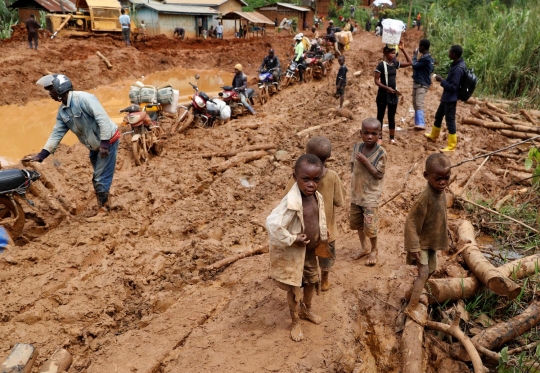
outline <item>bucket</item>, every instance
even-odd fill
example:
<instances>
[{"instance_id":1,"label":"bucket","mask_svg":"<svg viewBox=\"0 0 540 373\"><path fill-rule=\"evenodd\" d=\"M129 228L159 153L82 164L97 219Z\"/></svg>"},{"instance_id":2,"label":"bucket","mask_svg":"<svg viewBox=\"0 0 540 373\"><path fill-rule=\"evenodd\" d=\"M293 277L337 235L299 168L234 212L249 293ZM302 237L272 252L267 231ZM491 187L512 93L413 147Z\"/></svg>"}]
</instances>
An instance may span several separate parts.
<instances>
[{"instance_id":1,"label":"bucket","mask_svg":"<svg viewBox=\"0 0 540 373\"><path fill-rule=\"evenodd\" d=\"M382 22L383 28L382 43L387 44L398 45L400 41L401 35L405 28L405 24L402 21L393 19L384 19Z\"/></svg>"}]
</instances>

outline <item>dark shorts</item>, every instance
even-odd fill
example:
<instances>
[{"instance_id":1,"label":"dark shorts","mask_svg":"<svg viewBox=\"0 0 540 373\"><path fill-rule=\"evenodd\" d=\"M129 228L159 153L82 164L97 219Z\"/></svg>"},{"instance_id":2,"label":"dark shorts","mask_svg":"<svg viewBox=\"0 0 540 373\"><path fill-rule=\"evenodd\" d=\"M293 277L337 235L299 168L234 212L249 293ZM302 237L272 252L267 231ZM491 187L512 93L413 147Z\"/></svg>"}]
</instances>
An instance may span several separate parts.
<instances>
[{"instance_id":1,"label":"dark shorts","mask_svg":"<svg viewBox=\"0 0 540 373\"><path fill-rule=\"evenodd\" d=\"M343 88L337 88L336 91L336 95L342 96L343 94L344 96L345 88L346 87L341 87Z\"/></svg>"}]
</instances>

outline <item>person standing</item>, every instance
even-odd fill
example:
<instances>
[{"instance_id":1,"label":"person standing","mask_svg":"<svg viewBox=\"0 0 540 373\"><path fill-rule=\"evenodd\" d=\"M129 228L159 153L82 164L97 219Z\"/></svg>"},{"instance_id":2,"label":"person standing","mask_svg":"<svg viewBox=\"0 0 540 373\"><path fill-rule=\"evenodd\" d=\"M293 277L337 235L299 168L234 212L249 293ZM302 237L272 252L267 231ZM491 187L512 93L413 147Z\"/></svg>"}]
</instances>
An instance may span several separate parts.
<instances>
[{"instance_id":1,"label":"person standing","mask_svg":"<svg viewBox=\"0 0 540 373\"><path fill-rule=\"evenodd\" d=\"M121 25L122 29L123 40L124 40L126 46L130 46L130 27L131 21L129 15L127 15L125 9L121 9L121 16L119 17L119 21Z\"/></svg>"},{"instance_id":2,"label":"person standing","mask_svg":"<svg viewBox=\"0 0 540 373\"><path fill-rule=\"evenodd\" d=\"M304 83L304 69L302 65L301 67L301 64L304 60L303 56L304 52L303 36L302 34L298 34L294 37L295 43L296 41L295 49L295 53L294 62L297 64L299 73L300 81L300 83Z\"/></svg>"},{"instance_id":3,"label":"person standing","mask_svg":"<svg viewBox=\"0 0 540 373\"><path fill-rule=\"evenodd\" d=\"M449 50L449 58L453 60L446 80L436 73L435 77L436 81L440 82L443 88L443 92L440 104L436 112L434 124L430 133L425 135L431 142L436 142L440 134L443 118L445 118L448 131L448 146L440 150L444 152L455 151L457 144L457 128L455 119L458 97L458 91L460 83L466 68L466 64L462 58L463 48L459 45L453 45Z\"/></svg>"},{"instance_id":4,"label":"person standing","mask_svg":"<svg viewBox=\"0 0 540 373\"><path fill-rule=\"evenodd\" d=\"M184 29L180 27L176 27L174 30L173 36L174 36L180 39L180 40L184 40L185 35L185 31Z\"/></svg>"},{"instance_id":5,"label":"person standing","mask_svg":"<svg viewBox=\"0 0 540 373\"><path fill-rule=\"evenodd\" d=\"M412 65L412 61L405 49L403 41L401 39L399 47L406 59L406 62L401 62L396 60L396 47L387 45L383 49L383 60L377 66L374 73L374 82L379 88L376 98L377 108L377 119L382 124L387 107L388 109L388 118L390 141L391 144L396 144L395 135L395 115L397 110L398 100L398 95L396 79L397 69L410 66ZM382 142L382 128L381 126L380 139Z\"/></svg>"},{"instance_id":6,"label":"person standing","mask_svg":"<svg viewBox=\"0 0 540 373\"><path fill-rule=\"evenodd\" d=\"M111 120L98 100L94 95L81 91L74 91L71 80L66 75L52 74L41 78L37 83L46 89L53 100L61 102L56 119L56 123L47 142L38 155L26 157L22 161L41 162L55 152L66 133L70 130L78 137L79 141L89 149L89 157L93 172L92 182L96 194L98 206L98 212L96 216L86 220L90 222L98 221L109 214L110 210L109 194L115 170L118 149L121 135L116 124Z\"/></svg>"},{"instance_id":7,"label":"person standing","mask_svg":"<svg viewBox=\"0 0 540 373\"><path fill-rule=\"evenodd\" d=\"M34 49L37 50L38 46L38 40L39 38L38 31L40 27L39 23L35 20L35 15L31 14L27 21L25 23L28 35L29 50L33 48L32 42L33 43L34 41Z\"/></svg>"},{"instance_id":8,"label":"person standing","mask_svg":"<svg viewBox=\"0 0 540 373\"><path fill-rule=\"evenodd\" d=\"M348 70L345 64L345 56L341 55L338 58L338 60L340 67L337 74L336 81L336 97L339 97L340 101L340 105L339 105L338 109L342 109L344 101L344 94L347 81L346 82L346 77Z\"/></svg>"},{"instance_id":9,"label":"person standing","mask_svg":"<svg viewBox=\"0 0 540 373\"><path fill-rule=\"evenodd\" d=\"M355 8L353 4L351 4L349 9L350 13L350 18L353 19L354 19L355 13Z\"/></svg>"},{"instance_id":10,"label":"person standing","mask_svg":"<svg viewBox=\"0 0 540 373\"><path fill-rule=\"evenodd\" d=\"M220 21L216 27L217 37L219 39L223 39L223 26L221 22Z\"/></svg>"},{"instance_id":11,"label":"person standing","mask_svg":"<svg viewBox=\"0 0 540 373\"><path fill-rule=\"evenodd\" d=\"M246 38L247 34L247 25L244 25L243 30L243 38Z\"/></svg>"},{"instance_id":12,"label":"person standing","mask_svg":"<svg viewBox=\"0 0 540 373\"><path fill-rule=\"evenodd\" d=\"M418 13L416 17L416 25L418 30L420 30L421 24L421 13Z\"/></svg>"},{"instance_id":13,"label":"person standing","mask_svg":"<svg viewBox=\"0 0 540 373\"><path fill-rule=\"evenodd\" d=\"M421 130L425 129L424 104L425 96L431 84L431 75L434 70L434 60L429 52L430 46L430 41L427 39L422 39L419 43L419 47L414 51L412 60L413 76L413 84L412 101L415 112L415 129ZM418 60L418 53L422 53L422 57Z\"/></svg>"},{"instance_id":14,"label":"person standing","mask_svg":"<svg viewBox=\"0 0 540 373\"><path fill-rule=\"evenodd\" d=\"M141 20L140 26L139 27L139 31L141 38L143 42L146 42L147 36L146 27L146 23L145 25L144 20Z\"/></svg>"},{"instance_id":15,"label":"person standing","mask_svg":"<svg viewBox=\"0 0 540 373\"><path fill-rule=\"evenodd\" d=\"M365 28L367 32L370 32L371 26L372 26L371 21L371 20L369 17L368 20L366 22Z\"/></svg>"}]
</instances>

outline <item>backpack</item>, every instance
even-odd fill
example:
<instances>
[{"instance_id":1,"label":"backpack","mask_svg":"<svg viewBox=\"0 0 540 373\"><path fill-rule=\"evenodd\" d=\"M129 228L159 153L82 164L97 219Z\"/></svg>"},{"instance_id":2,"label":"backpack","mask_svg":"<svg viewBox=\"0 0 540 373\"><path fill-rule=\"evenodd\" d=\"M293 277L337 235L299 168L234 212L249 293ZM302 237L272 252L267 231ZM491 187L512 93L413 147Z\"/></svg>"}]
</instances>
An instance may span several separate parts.
<instances>
[{"instance_id":1,"label":"backpack","mask_svg":"<svg viewBox=\"0 0 540 373\"><path fill-rule=\"evenodd\" d=\"M474 73L474 69L466 69L462 67L461 68L463 71L463 75L460 82L458 90L458 99L466 102L472 95L476 87L478 82L478 78Z\"/></svg>"}]
</instances>

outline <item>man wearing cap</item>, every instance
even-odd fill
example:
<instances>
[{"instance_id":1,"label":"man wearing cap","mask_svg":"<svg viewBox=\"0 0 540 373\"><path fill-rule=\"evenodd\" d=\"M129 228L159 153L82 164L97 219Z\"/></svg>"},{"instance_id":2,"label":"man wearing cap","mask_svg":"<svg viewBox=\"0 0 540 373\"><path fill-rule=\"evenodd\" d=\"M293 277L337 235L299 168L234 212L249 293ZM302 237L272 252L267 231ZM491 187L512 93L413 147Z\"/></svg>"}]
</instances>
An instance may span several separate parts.
<instances>
[{"instance_id":1,"label":"man wearing cap","mask_svg":"<svg viewBox=\"0 0 540 373\"><path fill-rule=\"evenodd\" d=\"M273 69L272 74L275 82L279 82L280 70L280 62L278 58L275 54L274 49L270 49L268 53L268 56L265 57L259 69L259 71L269 71Z\"/></svg>"},{"instance_id":2,"label":"man wearing cap","mask_svg":"<svg viewBox=\"0 0 540 373\"><path fill-rule=\"evenodd\" d=\"M120 135L117 125L113 123L96 97L89 93L81 91L74 91L72 83L67 76L59 74L52 74L41 78L37 83L49 91L50 97L56 101L61 102L56 119L56 123L48 140L41 152L34 156L25 157L22 161L34 161L41 162L51 154L55 152L59 144L69 129L78 137L79 141L89 149L90 162L94 170L92 180L98 203L98 214L93 218L88 219L88 221L97 221L110 213L109 193L114 174L119 143Z\"/></svg>"},{"instance_id":3,"label":"man wearing cap","mask_svg":"<svg viewBox=\"0 0 540 373\"><path fill-rule=\"evenodd\" d=\"M337 40L335 36L335 31L333 19L329 21L329 25L327 28L327 33L325 37L326 39L334 44L335 50L340 56L341 54L341 52L339 50L339 45Z\"/></svg>"},{"instance_id":4,"label":"man wearing cap","mask_svg":"<svg viewBox=\"0 0 540 373\"><path fill-rule=\"evenodd\" d=\"M242 72L243 68L241 64L236 64L234 68L235 74L232 83L232 87L239 92L240 98L242 103L251 114L254 115L256 114L255 110L248 104L246 97L244 93L247 86L247 76Z\"/></svg>"}]
</instances>

